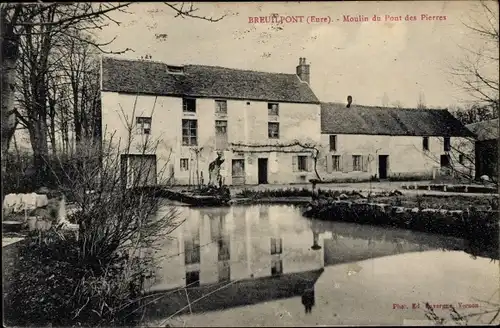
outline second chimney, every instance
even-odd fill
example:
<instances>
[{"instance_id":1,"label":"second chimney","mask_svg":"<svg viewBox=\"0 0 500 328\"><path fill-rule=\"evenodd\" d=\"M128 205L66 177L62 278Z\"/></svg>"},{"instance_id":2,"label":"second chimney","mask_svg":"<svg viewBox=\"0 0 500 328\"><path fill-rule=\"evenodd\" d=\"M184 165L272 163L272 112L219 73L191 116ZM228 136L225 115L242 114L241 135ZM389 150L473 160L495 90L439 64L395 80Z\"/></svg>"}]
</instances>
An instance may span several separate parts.
<instances>
[{"instance_id":1,"label":"second chimney","mask_svg":"<svg viewBox=\"0 0 500 328\"><path fill-rule=\"evenodd\" d=\"M308 64L306 64L306 58L300 57L299 60L299 64L296 68L296 73L300 79L300 80L309 84L310 82L310 65Z\"/></svg>"},{"instance_id":2,"label":"second chimney","mask_svg":"<svg viewBox=\"0 0 500 328\"><path fill-rule=\"evenodd\" d=\"M351 107L352 101L352 96L350 95L348 95L347 99L347 103L346 107L349 108Z\"/></svg>"}]
</instances>

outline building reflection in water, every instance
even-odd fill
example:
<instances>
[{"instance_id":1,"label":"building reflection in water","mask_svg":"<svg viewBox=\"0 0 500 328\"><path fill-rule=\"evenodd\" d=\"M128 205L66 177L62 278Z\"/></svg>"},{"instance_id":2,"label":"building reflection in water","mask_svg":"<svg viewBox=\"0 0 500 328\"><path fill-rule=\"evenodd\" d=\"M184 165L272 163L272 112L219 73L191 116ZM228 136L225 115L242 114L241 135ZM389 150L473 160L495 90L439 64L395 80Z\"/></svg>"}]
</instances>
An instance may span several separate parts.
<instances>
[{"instance_id":1,"label":"building reflection in water","mask_svg":"<svg viewBox=\"0 0 500 328\"><path fill-rule=\"evenodd\" d=\"M271 237L270 240L270 253L272 257L271 261L271 275L273 276L277 276L282 274L283 272L283 262L282 258L283 250L283 239L281 238Z\"/></svg>"},{"instance_id":2,"label":"building reflection in water","mask_svg":"<svg viewBox=\"0 0 500 328\"><path fill-rule=\"evenodd\" d=\"M312 233L307 221L293 224L289 217L296 216L296 209L284 206L262 206L240 207L236 206L221 208L182 208L187 219L175 233L179 242L177 246L166 243L162 250L168 259L161 262L154 289L168 289L185 286L196 287L233 280L270 277L321 269L323 265L323 254L311 250L311 245L320 243L317 235Z\"/></svg>"},{"instance_id":3,"label":"building reflection in water","mask_svg":"<svg viewBox=\"0 0 500 328\"><path fill-rule=\"evenodd\" d=\"M193 313L200 311L214 311L231 307L254 304L283 298L296 297L300 299L307 313L311 313L315 304L314 287L323 270L324 266L355 262L400 253L440 248L440 238L432 238L427 235L395 230L345 223L308 220L302 217L299 209L293 207L272 205L274 206L239 206L219 208L182 208L188 220L175 232L178 242L165 241L161 252L166 258L161 264L152 291L171 291L170 295L161 306L161 313L172 313L189 308ZM191 302L202 298L202 302Z\"/></svg>"}]
</instances>

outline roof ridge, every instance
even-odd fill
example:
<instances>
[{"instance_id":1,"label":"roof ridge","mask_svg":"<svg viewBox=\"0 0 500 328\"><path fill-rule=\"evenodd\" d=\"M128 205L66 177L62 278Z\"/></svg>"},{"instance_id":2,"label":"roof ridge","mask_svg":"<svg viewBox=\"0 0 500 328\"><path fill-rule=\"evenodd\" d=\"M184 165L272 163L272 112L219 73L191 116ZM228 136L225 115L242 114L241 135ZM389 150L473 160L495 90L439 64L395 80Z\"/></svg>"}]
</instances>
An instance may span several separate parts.
<instances>
[{"instance_id":1,"label":"roof ridge","mask_svg":"<svg viewBox=\"0 0 500 328\"><path fill-rule=\"evenodd\" d=\"M420 111L448 111L449 113L449 110L445 108L415 108L407 107L403 108L393 107L388 107L372 105L352 104L354 107L349 108L345 107L346 103L336 102L321 102L321 104L330 105L340 105L344 106L344 109L354 110L359 109L370 109L391 110L389 109L395 110L399 110Z\"/></svg>"}]
</instances>

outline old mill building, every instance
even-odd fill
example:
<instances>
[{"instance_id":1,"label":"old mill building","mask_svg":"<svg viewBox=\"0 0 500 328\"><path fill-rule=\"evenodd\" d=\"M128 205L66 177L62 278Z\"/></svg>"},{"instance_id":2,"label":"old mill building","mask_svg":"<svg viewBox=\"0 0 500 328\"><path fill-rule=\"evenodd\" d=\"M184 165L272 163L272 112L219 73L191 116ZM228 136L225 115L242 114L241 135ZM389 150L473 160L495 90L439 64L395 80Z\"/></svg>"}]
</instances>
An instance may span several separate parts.
<instances>
[{"instance_id":1,"label":"old mill building","mask_svg":"<svg viewBox=\"0 0 500 328\"><path fill-rule=\"evenodd\" d=\"M364 180L374 177L381 179L400 178L429 178L439 168L454 165L466 167L466 163L455 162L453 154L457 147L474 135L446 110L378 108L351 104L321 103L309 85L310 67L305 58L300 58L295 73L269 73L212 66L194 65L175 66L147 60L128 60L102 57L102 87L101 91L103 138L107 140L121 140L118 149L122 158L122 174L128 172L128 178L133 180L133 167L143 163L153 166L146 183L151 184L170 183L184 185L208 182L208 167L220 154L224 160L220 173L226 185L258 184L284 184L306 182L318 176L326 180Z\"/></svg>"}]
</instances>

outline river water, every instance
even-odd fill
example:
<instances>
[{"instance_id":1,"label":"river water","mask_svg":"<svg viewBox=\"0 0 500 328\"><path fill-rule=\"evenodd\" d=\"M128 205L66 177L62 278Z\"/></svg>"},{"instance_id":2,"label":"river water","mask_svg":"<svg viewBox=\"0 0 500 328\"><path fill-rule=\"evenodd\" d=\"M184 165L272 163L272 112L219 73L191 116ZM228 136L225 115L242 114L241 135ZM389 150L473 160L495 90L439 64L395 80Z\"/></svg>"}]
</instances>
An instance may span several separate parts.
<instances>
[{"instance_id":1,"label":"river water","mask_svg":"<svg viewBox=\"0 0 500 328\"><path fill-rule=\"evenodd\" d=\"M462 315L470 315L468 323L489 323L500 301L499 284L499 265L487 258L474 258L462 251L465 242L456 239L402 230L346 223L318 221L304 218L299 207L284 205L247 205L216 208L177 207L180 215L185 221L161 246L157 254L161 264L150 291L155 294L149 306L146 319L153 326L287 326L324 325L413 325L427 324L425 302L431 304L436 315L450 322L450 310L444 308L452 306ZM481 315L473 314L491 312Z\"/></svg>"}]
</instances>

